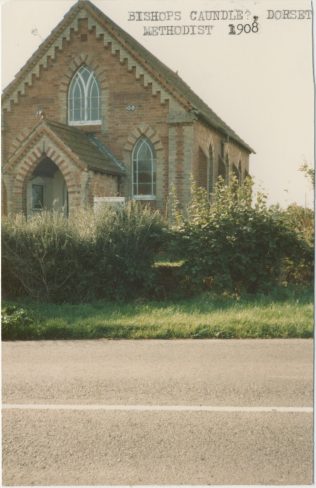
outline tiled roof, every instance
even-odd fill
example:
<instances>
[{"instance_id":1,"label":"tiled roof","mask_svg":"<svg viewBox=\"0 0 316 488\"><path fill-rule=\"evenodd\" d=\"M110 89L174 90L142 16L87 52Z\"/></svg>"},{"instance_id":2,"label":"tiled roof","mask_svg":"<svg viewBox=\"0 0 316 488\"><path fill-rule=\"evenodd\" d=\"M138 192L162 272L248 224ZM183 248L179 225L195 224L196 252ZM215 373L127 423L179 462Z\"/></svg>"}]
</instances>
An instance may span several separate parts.
<instances>
[{"instance_id":1,"label":"tiled roof","mask_svg":"<svg viewBox=\"0 0 316 488\"><path fill-rule=\"evenodd\" d=\"M90 134L86 134L79 129L75 127L68 126L60 123L45 120L47 126L61 139L64 144L70 148L72 152L76 154L82 162L86 164L89 169L109 174L117 175L124 174L124 167L122 163L118 161L108 147L103 144L95 135Z\"/></svg>"},{"instance_id":2,"label":"tiled roof","mask_svg":"<svg viewBox=\"0 0 316 488\"><path fill-rule=\"evenodd\" d=\"M118 41L121 40L124 44L128 46L130 51L135 53L145 69L150 69L159 83L163 83L166 88L172 93L176 92L186 100L190 108L196 115L199 118L209 125L239 144L249 152L255 151L246 143L187 85L179 76L152 54L131 36L115 23L92 3L88 0L79 0L69 11L62 20L19 72L14 79L3 92L3 97L7 97L10 93L28 73L30 69L40 58L51 45L54 39L58 38L67 24L73 19L82 8L91 13L104 28L110 27L115 33Z\"/></svg>"}]
</instances>

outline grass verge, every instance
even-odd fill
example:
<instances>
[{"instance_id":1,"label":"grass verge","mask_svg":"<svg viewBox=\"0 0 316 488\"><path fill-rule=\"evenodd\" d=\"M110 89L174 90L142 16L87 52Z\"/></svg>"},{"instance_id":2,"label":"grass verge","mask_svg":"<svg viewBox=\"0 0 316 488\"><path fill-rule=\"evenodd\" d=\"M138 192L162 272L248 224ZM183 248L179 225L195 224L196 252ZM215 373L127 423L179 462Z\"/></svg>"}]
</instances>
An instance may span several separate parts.
<instances>
[{"instance_id":1,"label":"grass verge","mask_svg":"<svg viewBox=\"0 0 316 488\"><path fill-rule=\"evenodd\" d=\"M269 295L248 296L239 298L207 294L186 300L155 302L106 303L102 302L76 305L66 304L59 305L38 303L29 301L3 302L2 329L2 340L83 339L96 339L100 338L117 339L165 339L188 338L307 338L313 337L313 293L311 289L294 288L272 290Z\"/></svg>"}]
</instances>

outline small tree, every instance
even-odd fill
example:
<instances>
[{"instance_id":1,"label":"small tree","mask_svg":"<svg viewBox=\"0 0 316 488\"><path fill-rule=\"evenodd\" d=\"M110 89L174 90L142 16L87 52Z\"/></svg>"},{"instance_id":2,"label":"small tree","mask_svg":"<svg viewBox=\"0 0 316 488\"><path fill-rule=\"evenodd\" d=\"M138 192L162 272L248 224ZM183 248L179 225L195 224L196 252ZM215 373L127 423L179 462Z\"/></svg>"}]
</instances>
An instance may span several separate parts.
<instances>
[{"instance_id":1,"label":"small tree","mask_svg":"<svg viewBox=\"0 0 316 488\"><path fill-rule=\"evenodd\" d=\"M310 166L307 162L303 162L305 163L302 163L299 169L300 171L304 173L305 177L309 180L313 187L314 189L315 187L315 169Z\"/></svg>"},{"instance_id":2,"label":"small tree","mask_svg":"<svg viewBox=\"0 0 316 488\"><path fill-rule=\"evenodd\" d=\"M192 186L192 199L186 215L182 219L177 228L178 237L176 247L178 253L185 261L183 271L187 279L198 289L206 286L233 291L241 291L254 292L260 289L264 289L276 282L280 275L283 259L288 256L298 260L306 243L286 225L279 210L267 206L265 195L259 193L253 206L252 203L252 178L247 178L241 186L235 177L228 186L220 179L216 186L212 204L209 203L206 192L202 189Z\"/></svg>"}]
</instances>

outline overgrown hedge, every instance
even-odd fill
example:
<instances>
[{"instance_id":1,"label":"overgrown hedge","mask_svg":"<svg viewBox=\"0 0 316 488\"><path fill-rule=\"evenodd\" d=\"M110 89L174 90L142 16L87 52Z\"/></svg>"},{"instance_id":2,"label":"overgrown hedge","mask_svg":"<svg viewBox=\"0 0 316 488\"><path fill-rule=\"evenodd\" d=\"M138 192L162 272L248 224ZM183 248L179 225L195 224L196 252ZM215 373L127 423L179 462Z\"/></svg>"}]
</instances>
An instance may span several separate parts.
<instances>
[{"instance_id":1,"label":"overgrown hedge","mask_svg":"<svg viewBox=\"0 0 316 488\"><path fill-rule=\"evenodd\" d=\"M95 215L88 211L80 211L72 218L66 219L58 213L44 212L28 220L21 216L2 220L2 290L4 298L13 298L24 295L37 299L54 302L76 302L100 299L126 299L138 297L150 297L161 298L186 296L207 289L236 293L264 291L273 285L280 283L311 283L313 272L313 212L293 206L286 211L267 206L265 196L259 195L255 203L252 202L252 181L248 178L241 187L234 178L228 187L220 180L210 202L205 190L192 187L192 200L188 208L179 212L175 201L172 224L167 225L158 212L154 212L140 204L131 202L117 209L109 208ZM183 260L178 266L153 266L161 249L174 261Z\"/></svg>"},{"instance_id":2,"label":"overgrown hedge","mask_svg":"<svg viewBox=\"0 0 316 488\"><path fill-rule=\"evenodd\" d=\"M289 256L283 261L282 270L282 275L281 280L289 283L300 284L313 283L314 271L313 261L314 255L314 212L312 209L303 207L296 204L291 204L286 210L282 211L282 217L285 225L289 228L299 237L300 241L304 241L304 249L296 256Z\"/></svg>"},{"instance_id":3,"label":"overgrown hedge","mask_svg":"<svg viewBox=\"0 0 316 488\"><path fill-rule=\"evenodd\" d=\"M33 298L56 302L67 302L86 301L99 298L114 299L123 299L144 294L152 279L152 266L155 255L164 241L166 231L160 215L135 203L131 203L118 209L110 208L96 215L88 211L79 211L73 219L65 219L60 213L43 212L27 221L23 216L18 216L14 219L2 220L2 252L3 272L2 287L4 296L10 298L23 293Z\"/></svg>"},{"instance_id":4,"label":"overgrown hedge","mask_svg":"<svg viewBox=\"0 0 316 488\"><path fill-rule=\"evenodd\" d=\"M174 238L171 245L175 258L184 260L182 271L182 283L196 291L207 288L239 293L263 291L281 281L311 282L313 270L313 257L312 236L309 241L295 225L290 212L283 212L276 207L267 207L265 195L259 194L255 203L252 202L252 180L248 177L243 185L239 185L237 179L233 178L229 187L220 179L210 202L204 189L193 187L191 202L186 213L175 212Z\"/></svg>"}]
</instances>

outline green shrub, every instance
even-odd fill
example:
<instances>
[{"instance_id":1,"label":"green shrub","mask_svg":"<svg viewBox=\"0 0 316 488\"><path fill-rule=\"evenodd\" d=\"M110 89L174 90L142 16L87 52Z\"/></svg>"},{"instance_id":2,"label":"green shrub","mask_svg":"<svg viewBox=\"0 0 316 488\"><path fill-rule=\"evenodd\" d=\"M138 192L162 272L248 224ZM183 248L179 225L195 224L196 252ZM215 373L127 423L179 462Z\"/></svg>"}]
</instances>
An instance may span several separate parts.
<instances>
[{"instance_id":1,"label":"green shrub","mask_svg":"<svg viewBox=\"0 0 316 488\"><path fill-rule=\"evenodd\" d=\"M154 271L152 267L156 255L167 236L167 230L164 225L160 214L136 202L131 202L117 209L107 210L97 215L96 219L95 252L96 260L95 264L98 277L96 293L97 297L124 298L148 294L151 290L154 277Z\"/></svg>"},{"instance_id":2,"label":"green shrub","mask_svg":"<svg viewBox=\"0 0 316 488\"><path fill-rule=\"evenodd\" d=\"M26 292L17 276L14 274L14 270L11 265L7 258L7 257L3 251L3 245L2 247L2 251L1 274L1 281L2 299L14 299L26 295ZM3 233L2 236L3 239Z\"/></svg>"},{"instance_id":3,"label":"green shrub","mask_svg":"<svg viewBox=\"0 0 316 488\"><path fill-rule=\"evenodd\" d=\"M31 315L30 312L20 307L13 305L8 305L10 306L3 307L1 311L1 324L2 340L6 340L27 339L29 335L29 331L30 327L34 324L34 319Z\"/></svg>"},{"instance_id":4,"label":"green shrub","mask_svg":"<svg viewBox=\"0 0 316 488\"><path fill-rule=\"evenodd\" d=\"M156 299L179 298L184 296L188 294L185 285L181 268L182 266L182 262L175 262L171 263L165 262L159 262L154 264L154 274L151 289L151 296Z\"/></svg>"},{"instance_id":5,"label":"green shrub","mask_svg":"<svg viewBox=\"0 0 316 488\"><path fill-rule=\"evenodd\" d=\"M66 220L60 213L43 212L27 220L22 216L18 216L13 219L7 219L2 222L2 256L3 266L8 272L3 278L4 297L13 298L22 290L30 297L42 300L56 302L70 302L87 301L96 298L112 298L121 299L131 296L140 295L149 291L154 273L152 267L155 255L167 233L159 214L134 202L120 208L108 208L96 215L89 211L78 211L74 217Z\"/></svg>"},{"instance_id":6,"label":"green shrub","mask_svg":"<svg viewBox=\"0 0 316 488\"><path fill-rule=\"evenodd\" d=\"M287 209L282 211L282 215L285 223L292 231L296 233L299 238L305 242L305 250L301 255L299 260L289 257L283 261L282 270L282 280L284 283L311 284L313 280L314 272L314 254L313 250L314 242L314 210L300 206L296 204L292 204Z\"/></svg>"},{"instance_id":7,"label":"green shrub","mask_svg":"<svg viewBox=\"0 0 316 488\"><path fill-rule=\"evenodd\" d=\"M282 211L282 214L284 221L288 227L298 234L302 238L311 246L315 245L314 244L314 212L311 208L306 208L296 204L292 204L287 207L287 209Z\"/></svg>"},{"instance_id":8,"label":"green shrub","mask_svg":"<svg viewBox=\"0 0 316 488\"><path fill-rule=\"evenodd\" d=\"M243 291L250 292L267 289L279 280L284 259L290 259L294 262L300 261L308 252L308 246L305 241L286 224L280 211L266 205L266 199L264 195L258 195L256 203L252 206L252 182L249 177L241 186L234 177L229 187L220 180L217 185L213 197L213 203L209 202L206 192L202 189L193 186L192 193L192 199L185 216L178 215L176 228L177 236L175 240L177 257L185 260L183 271L186 278L190 277L191 284L196 291L202 288L212 288L239 292Z\"/></svg>"},{"instance_id":9,"label":"green shrub","mask_svg":"<svg viewBox=\"0 0 316 488\"><path fill-rule=\"evenodd\" d=\"M2 227L2 257L4 265L9 268L12 276L18 281L29 296L39 299L57 301L73 295L73 286L77 283L82 259L79 235L74 226L58 212L42 212L28 221L22 216L18 216L11 220L4 220ZM3 286L7 291L9 283L4 279Z\"/></svg>"}]
</instances>

